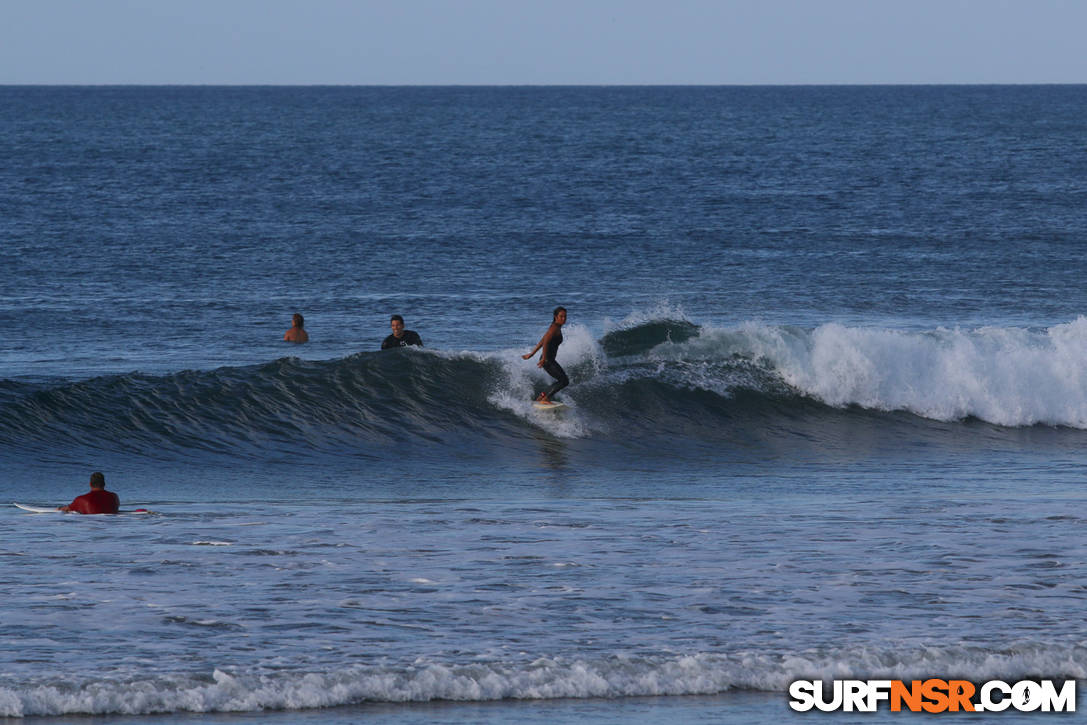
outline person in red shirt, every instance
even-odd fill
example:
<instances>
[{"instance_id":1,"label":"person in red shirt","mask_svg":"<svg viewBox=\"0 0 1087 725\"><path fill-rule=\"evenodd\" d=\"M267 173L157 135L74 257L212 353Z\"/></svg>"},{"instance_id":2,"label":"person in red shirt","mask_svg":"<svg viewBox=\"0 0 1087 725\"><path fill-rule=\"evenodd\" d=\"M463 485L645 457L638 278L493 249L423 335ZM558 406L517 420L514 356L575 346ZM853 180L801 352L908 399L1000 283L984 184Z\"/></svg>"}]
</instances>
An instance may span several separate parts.
<instances>
[{"instance_id":1,"label":"person in red shirt","mask_svg":"<svg viewBox=\"0 0 1087 725\"><path fill-rule=\"evenodd\" d=\"M76 512L83 514L117 514L119 509L119 497L114 493L105 490L105 481L104 474L100 472L91 473L89 485L91 489L89 493L77 497L69 505L58 507L62 511Z\"/></svg>"}]
</instances>

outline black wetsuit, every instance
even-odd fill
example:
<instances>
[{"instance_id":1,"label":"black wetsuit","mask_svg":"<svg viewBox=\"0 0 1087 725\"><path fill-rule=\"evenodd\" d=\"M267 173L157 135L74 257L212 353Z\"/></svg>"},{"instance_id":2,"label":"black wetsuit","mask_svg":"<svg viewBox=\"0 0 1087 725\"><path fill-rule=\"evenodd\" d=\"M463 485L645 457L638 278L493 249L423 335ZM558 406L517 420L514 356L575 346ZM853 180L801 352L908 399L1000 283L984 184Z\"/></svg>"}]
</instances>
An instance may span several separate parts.
<instances>
[{"instance_id":1,"label":"black wetsuit","mask_svg":"<svg viewBox=\"0 0 1087 725\"><path fill-rule=\"evenodd\" d=\"M424 346L419 336L416 332L409 330L404 330L403 335L399 338L391 334L385 338L381 345L381 349L385 349L410 346Z\"/></svg>"},{"instance_id":2,"label":"black wetsuit","mask_svg":"<svg viewBox=\"0 0 1087 725\"><path fill-rule=\"evenodd\" d=\"M544 352L544 356L546 360L542 367L550 375L557 380L546 392L547 400L553 400L553 395L569 385L569 380L565 372L555 359L558 347L563 341L560 327L550 339Z\"/></svg>"}]
</instances>

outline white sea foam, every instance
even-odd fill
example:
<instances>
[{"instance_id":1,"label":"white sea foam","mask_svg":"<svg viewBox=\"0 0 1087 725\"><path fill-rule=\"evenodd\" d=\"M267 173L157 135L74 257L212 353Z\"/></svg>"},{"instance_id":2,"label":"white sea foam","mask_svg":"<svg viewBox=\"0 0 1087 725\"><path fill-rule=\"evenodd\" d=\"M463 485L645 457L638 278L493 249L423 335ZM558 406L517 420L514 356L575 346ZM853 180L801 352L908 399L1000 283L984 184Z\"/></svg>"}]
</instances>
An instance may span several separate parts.
<instances>
[{"instance_id":1,"label":"white sea foam","mask_svg":"<svg viewBox=\"0 0 1087 725\"><path fill-rule=\"evenodd\" d=\"M137 714L157 712L235 712L328 707L369 701L386 702L465 701L715 694L735 689L785 691L792 680L814 678L860 678L905 679L954 676L976 681L993 679L1016 680L1030 677L1087 678L1087 645L1025 644L1000 652L968 647L927 647L906 653L872 648L776 655L749 653L726 655L705 653L651 657L619 654L599 660L546 658L515 665L501 663L454 665L423 661L402 668L354 666L328 672L248 674L215 670L210 677L167 676L152 679L83 681L57 680L47 683L0 687L0 717L75 714Z\"/></svg>"},{"instance_id":2,"label":"white sea foam","mask_svg":"<svg viewBox=\"0 0 1087 725\"><path fill-rule=\"evenodd\" d=\"M709 330L690 348L716 341L723 352L736 352L767 362L789 386L834 406L856 405L879 410L902 410L932 419L950 421L972 416L1007 427L1045 424L1087 428L1087 318L1081 317L1072 322L1040 331L1017 328L941 329L919 332L825 324L811 331L749 323L733 331Z\"/></svg>"}]
</instances>

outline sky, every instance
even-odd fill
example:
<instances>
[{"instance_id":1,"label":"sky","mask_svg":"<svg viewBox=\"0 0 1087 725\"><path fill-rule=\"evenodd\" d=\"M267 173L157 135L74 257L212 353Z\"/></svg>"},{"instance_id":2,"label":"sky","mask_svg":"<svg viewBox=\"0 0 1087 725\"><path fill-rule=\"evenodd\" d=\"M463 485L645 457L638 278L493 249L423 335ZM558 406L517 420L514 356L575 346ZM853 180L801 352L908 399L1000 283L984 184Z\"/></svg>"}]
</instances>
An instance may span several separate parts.
<instances>
[{"instance_id":1,"label":"sky","mask_svg":"<svg viewBox=\"0 0 1087 725\"><path fill-rule=\"evenodd\" d=\"M1087 83L1087 1L1073 0L0 0L0 84L522 85Z\"/></svg>"}]
</instances>

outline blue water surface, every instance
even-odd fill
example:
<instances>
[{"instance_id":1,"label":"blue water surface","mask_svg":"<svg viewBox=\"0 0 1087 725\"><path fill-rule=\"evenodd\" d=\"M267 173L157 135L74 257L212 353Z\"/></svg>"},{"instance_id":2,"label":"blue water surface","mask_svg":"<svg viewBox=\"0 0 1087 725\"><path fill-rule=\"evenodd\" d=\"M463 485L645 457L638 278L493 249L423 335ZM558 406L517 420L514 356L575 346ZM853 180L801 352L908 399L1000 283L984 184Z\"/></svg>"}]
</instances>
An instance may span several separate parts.
<instances>
[{"instance_id":1,"label":"blue water surface","mask_svg":"<svg viewBox=\"0 0 1087 725\"><path fill-rule=\"evenodd\" d=\"M1087 86L901 86L889 87L293 87L0 87L0 327L0 445L6 502L65 504L101 469L124 506L155 511L110 519L7 511L1 528L0 717L117 717L147 723L245 721L275 714L285 722L661 721L752 722L793 718L784 691L797 676L973 679L1087 676L1083 473L1087 464L1087 213ZM558 359L572 377L564 412L535 412L528 401L551 380L522 355L534 347L561 303L570 313ZM424 349L378 351L394 312L423 337ZM281 341L293 313L303 312L312 342L299 347Z\"/></svg>"}]
</instances>

